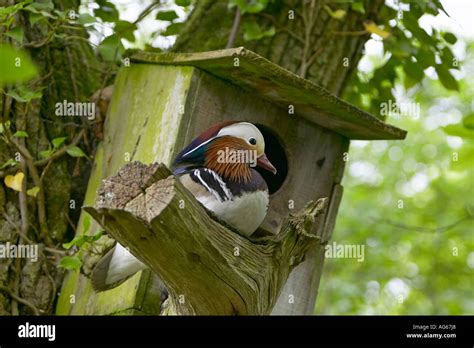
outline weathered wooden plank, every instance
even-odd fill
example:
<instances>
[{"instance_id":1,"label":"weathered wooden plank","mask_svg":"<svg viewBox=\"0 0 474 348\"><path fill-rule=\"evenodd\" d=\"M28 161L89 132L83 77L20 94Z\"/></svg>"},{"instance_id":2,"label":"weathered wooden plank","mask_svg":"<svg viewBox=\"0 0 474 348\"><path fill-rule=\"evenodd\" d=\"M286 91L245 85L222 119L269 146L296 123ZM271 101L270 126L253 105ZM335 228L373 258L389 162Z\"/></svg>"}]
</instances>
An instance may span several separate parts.
<instances>
[{"instance_id":1,"label":"weathered wooden plank","mask_svg":"<svg viewBox=\"0 0 474 348\"><path fill-rule=\"evenodd\" d=\"M322 87L300 77L260 56L253 52L242 47L216 51L195 53L164 53L138 52L131 57L132 61L165 65L176 65L195 66L225 80L258 94L260 96L287 109L290 105L294 105L295 113L311 122L341 134L350 139L404 139L406 135L405 131L385 123L374 116L346 102L332 94Z\"/></svg>"},{"instance_id":2,"label":"weathered wooden plank","mask_svg":"<svg viewBox=\"0 0 474 348\"><path fill-rule=\"evenodd\" d=\"M116 173L119 168L129 161L138 160L144 163L159 161L169 165L183 115L180 106L185 104L193 71L193 67L184 67L174 68L162 66L145 66L141 64L135 64L120 70L116 80L114 93L110 104L105 126L105 138L98 148L83 205L93 205L101 180ZM105 314L124 313L131 310L145 314L159 314L159 291L151 286L150 272L140 272L118 287L104 293L95 293L92 288L89 279L77 272L69 274L63 285L57 308L57 314ZM79 220L77 234L88 233L93 235L101 228L93 221L88 231L83 231L83 220L91 217L83 211Z\"/></svg>"}]
</instances>

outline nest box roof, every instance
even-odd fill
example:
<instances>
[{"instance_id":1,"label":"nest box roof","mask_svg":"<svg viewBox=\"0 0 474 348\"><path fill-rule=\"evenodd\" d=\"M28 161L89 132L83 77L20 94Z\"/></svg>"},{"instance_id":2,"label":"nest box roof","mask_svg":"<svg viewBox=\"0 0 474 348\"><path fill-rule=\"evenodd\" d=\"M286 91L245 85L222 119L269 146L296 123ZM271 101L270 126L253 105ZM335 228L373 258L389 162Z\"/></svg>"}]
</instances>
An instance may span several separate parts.
<instances>
[{"instance_id":1,"label":"nest box roof","mask_svg":"<svg viewBox=\"0 0 474 348\"><path fill-rule=\"evenodd\" d=\"M324 88L289 71L273 63L259 55L242 47L229 49L195 53L154 53L141 51L131 57L132 61L168 65L192 66L203 70L213 75L261 95L262 97L286 108L290 105L294 105L295 114L323 127L334 131L350 139L363 139L367 140L386 139L405 139L406 131L385 123L379 119L332 94ZM234 64L238 57L238 67Z\"/></svg>"}]
</instances>

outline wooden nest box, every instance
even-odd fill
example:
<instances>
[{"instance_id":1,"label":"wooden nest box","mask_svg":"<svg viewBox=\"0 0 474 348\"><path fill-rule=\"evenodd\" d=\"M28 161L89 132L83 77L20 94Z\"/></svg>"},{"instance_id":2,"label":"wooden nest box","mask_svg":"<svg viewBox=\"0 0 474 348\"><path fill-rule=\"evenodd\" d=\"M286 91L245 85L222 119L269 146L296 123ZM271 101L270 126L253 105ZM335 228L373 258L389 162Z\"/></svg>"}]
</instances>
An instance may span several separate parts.
<instances>
[{"instance_id":1,"label":"wooden nest box","mask_svg":"<svg viewBox=\"0 0 474 348\"><path fill-rule=\"evenodd\" d=\"M331 94L323 88L290 72L243 47L202 53L155 53L139 52L131 57L131 64L121 69L116 79L113 96L106 119L104 140L98 150L84 205L93 205L101 180L116 173L119 168L131 160L146 163L161 162L169 166L174 156L201 132L217 123L228 120L249 121L258 126L265 138L267 156L278 169L278 175L263 173L271 193L269 211L261 229L271 234L278 232L284 219L303 208L309 201L324 197L329 197L329 203L312 232L321 238L321 243L307 252L305 260L292 271L273 310L277 314L312 314L324 256L323 247L331 237L342 192L341 182L350 139L374 140L385 139L404 139L406 132L390 125ZM95 294L84 276L73 274L65 281L58 307L58 314L81 314L140 313L157 314L159 310L153 297L157 295L150 273L142 272L119 287L104 294ZM80 227L78 233L93 233L98 227L94 222L87 232ZM83 212L79 226L91 225L83 220L91 218ZM74 294L79 303L69 304L70 294Z\"/></svg>"}]
</instances>

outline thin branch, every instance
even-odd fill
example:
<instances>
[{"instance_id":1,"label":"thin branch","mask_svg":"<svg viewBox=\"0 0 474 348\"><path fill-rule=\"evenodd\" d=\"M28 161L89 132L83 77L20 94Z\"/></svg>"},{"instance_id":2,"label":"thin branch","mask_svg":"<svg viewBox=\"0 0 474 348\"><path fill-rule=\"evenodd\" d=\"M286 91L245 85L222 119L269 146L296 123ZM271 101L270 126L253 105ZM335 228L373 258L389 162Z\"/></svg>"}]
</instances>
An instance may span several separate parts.
<instances>
[{"instance_id":1,"label":"thin branch","mask_svg":"<svg viewBox=\"0 0 474 348\"><path fill-rule=\"evenodd\" d=\"M234 19L230 34L225 48L230 48L234 46L235 40L240 27L240 24L242 16L241 11L239 6L236 6L236 10Z\"/></svg>"},{"instance_id":2,"label":"thin branch","mask_svg":"<svg viewBox=\"0 0 474 348\"><path fill-rule=\"evenodd\" d=\"M36 306L29 301L20 297L17 295L10 289L2 285L0 285L0 291L6 292L12 299L29 307L36 316L40 316L40 312Z\"/></svg>"},{"instance_id":3,"label":"thin branch","mask_svg":"<svg viewBox=\"0 0 474 348\"><path fill-rule=\"evenodd\" d=\"M474 219L470 216L466 216L448 225L436 228L428 228L420 226L412 226L403 224L389 220L385 219L377 219L373 218L372 220L377 223L388 225L402 229L411 231L415 231L425 233L441 233L446 232L453 228L459 224L467 220Z\"/></svg>"},{"instance_id":4,"label":"thin branch","mask_svg":"<svg viewBox=\"0 0 474 348\"><path fill-rule=\"evenodd\" d=\"M361 36L366 34L370 34L366 31L364 30L362 31L352 31L354 32L346 31L333 31L329 34L333 35L337 35L352 36Z\"/></svg>"}]
</instances>

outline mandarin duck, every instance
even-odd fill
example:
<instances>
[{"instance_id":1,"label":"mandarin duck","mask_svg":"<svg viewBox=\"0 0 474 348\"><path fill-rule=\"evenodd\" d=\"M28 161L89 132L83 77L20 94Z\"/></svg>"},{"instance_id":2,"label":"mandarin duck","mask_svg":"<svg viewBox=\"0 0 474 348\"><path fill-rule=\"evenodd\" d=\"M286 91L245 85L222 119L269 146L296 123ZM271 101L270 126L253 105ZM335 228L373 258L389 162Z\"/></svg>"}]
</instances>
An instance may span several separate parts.
<instances>
[{"instance_id":1,"label":"mandarin duck","mask_svg":"<svg viewBox=\"0 0 474 348\"><path fill-rule=\"evenodd\" d=\"M266 215L269 202L269 194L267 184L255 167L257 166L276 174L276 169L271 163L264 152L265 144L263 136L256 126L248 122L228 121L209 128L196 138L175 157L172 166L172 172L205 208L240 234L248 237L259 227ZM147 268L145 264L138 260L122 246L118 243L97 264L92 273L92 285L96 291L103 291L116 287L140 270Z\"/></svg>"}]
</instances>

